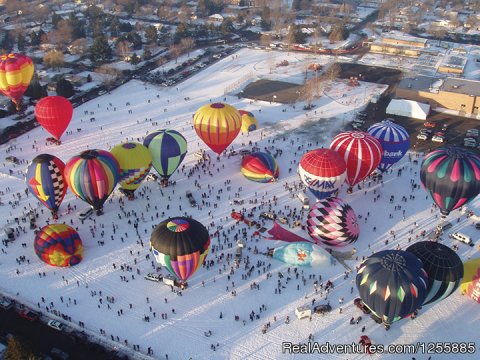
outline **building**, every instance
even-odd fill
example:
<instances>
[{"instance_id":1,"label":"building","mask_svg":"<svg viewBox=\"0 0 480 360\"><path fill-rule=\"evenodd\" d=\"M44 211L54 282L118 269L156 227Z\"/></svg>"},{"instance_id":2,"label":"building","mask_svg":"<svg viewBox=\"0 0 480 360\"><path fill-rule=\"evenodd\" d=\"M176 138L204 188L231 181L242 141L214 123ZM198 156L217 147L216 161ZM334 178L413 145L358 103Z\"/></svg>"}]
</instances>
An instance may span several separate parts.
<instances>
[{"instance_id":1,"label":"building","mask_svg":"<svg viewBox=\"0 0 480 360\"><path fill-rule=\"evenodd\" d=\"M442 73L446 73L463 74L465 67L467 63L467 56L466 52L452 51L447 55L439 66L438 71Z\"/></svg>"},{"instance_id":2,"label":"building","mask_svg":"<svg viewBox=\"0 0 480 360\"><path fill-rule=\"evenodd\" d=\"M397 35L387 36L383 37L381 40L375 41L370 44L370 52L389 54L405 56L412 57L419 57L423 51L427 51L427 39L416 38L412 37L403 36Z\"/></svg>"},{"instance_id":3,"label":"building","mask_svg":"<svg viewBox=\"0 0 480 360\"><path fill-rule=\"evenodd\" d=\"M480 104L480 81L469 80L456 78L439 79L426 76L418 76L414 78L405 78L398 84L395 93L395 97L400 98L429 103L432 108L439 107L457 111L461 114L475 115L480 114L479 110Z\"/></svg>"}]
</instances>

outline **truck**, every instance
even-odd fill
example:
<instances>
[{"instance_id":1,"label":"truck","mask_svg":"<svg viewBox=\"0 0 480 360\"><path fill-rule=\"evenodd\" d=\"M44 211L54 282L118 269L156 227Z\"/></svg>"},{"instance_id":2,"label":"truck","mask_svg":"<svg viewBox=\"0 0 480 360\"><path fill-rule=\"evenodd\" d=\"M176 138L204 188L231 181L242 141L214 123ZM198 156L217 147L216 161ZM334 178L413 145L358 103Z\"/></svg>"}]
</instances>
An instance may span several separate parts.
<instances>
[{"instance_id":1,"label":"truck","mask_svg":"<svg viewBox=\"0 0 480 360\"><path fill-rule=\"evenodd\" d=\"M309 199L307 196L302 193L298 193L297 196L297 197L300 201L304 209L308 209L310 208Z\"/></svg>"},{"instance_id":2,"label":"truck","mask_svg":"<svg viewBox=\"0 0 480 360\"><path fill-rule=\"evenodd\" d=\"M187 282L182 282L177 280L176 278L169 274L166 275L162 277L164 278L162 280L164 284L181 288L183 290L188 286Z\"/></svg>"},{"instance_id":3,"label":"truck","mask_svg":"<svg viewBox=\"0 0 480 360\"><path fill-rule=\"evenodd\" d=\"M308 305L304 305L306 306L301 306L296 308L295 313L298 319L309 318L312 314L312 310L310 306Z\"/></svg>"},{"instance_id":4,"label":"truck","mask_svg":"<svg viewBox=\"0 0 480 360\"><path fill-rule=\"evenodd\" d=\"M196 201L193 196L190 190L187 190L186 193L187 199L188 199L191 206L192 207L196 207L197 205Z\"/></svg>"}]
</instances>

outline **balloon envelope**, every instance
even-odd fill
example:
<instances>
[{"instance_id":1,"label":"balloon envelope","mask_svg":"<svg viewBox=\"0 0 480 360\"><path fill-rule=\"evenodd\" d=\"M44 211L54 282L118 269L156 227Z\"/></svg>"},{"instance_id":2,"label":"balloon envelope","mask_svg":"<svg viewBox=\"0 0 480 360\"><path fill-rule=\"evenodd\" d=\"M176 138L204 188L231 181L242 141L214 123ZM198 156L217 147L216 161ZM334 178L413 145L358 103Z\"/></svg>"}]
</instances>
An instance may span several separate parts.
<instances>
[{"instance_id":1,"label":"balloon envelope","mask_svg":"<svg viewBox=\"0 0 480 360\"><path fill-rule=\"evenodd\" d=\"M119 181L121 188L133 191L137 189L148 174L152 165L152 157L150 151L144 146L140 144L132 142L117 145L111 150L111 154L115 157L119 164L120 171L119 174Z\"/></svg>"},{"instance_id":2,"label":"balloon envelope","mask_svg":"<svg viewBox=\"0 0 480 360\"><path fill-rule=\"evenodd\" d=\"M49 224L41 229L35 236L34 245L35 252L40 259L49 265L61 267L72 266L80 263L83 257L83 244L77 232L69 226L64 224Z\"/></svg>"},{"instance_id":3,"label":"balloon envelope","mask_svg":"<svg viewBox=\"0 0 480 360\"><path fill-rule=\"evenodd\" d=\"M357 217L350 205L346 204L339 198L327 198L316 203L309 212L307 219L307 230L309 234L315 242L324 244L329 246L338 247L345 246L354 242L358 239L359 233L359 226L357 221Z\"/></svg>"},{"instance_id":4,"label":"balloon envelope","mask_svg":"<svg viewBox=\"0 0 480 360\"><path fill-rule=\"evenodd\" d=\"M199 222L193 219L182 217L170 218L160 223L153 231L151 235L150 246L157 262L163 266L165 266L170 273L183 281L187 279L201 266L209 251L210 239L207 229Z\"/></svg>"},{"instance_id":5,"label":"balloon envelope","mask_svg":"<svg viewBox=\"0 0 480 360\"><path fill-rule=\"evenodd\" d=\"M152 162L154 167L163 179L168 179L177 169L183 160L187 152L187 140L178 131L172 130L157 130L146 137L143 144L148 148L152 156Z\"/></svg>"},{"instance_id":6,"label":"balloon envelope","mask_svg":"<svg viewBox=\"0 0 480 360\"><path fill-rule=\"evenodd\" d=\"M87 150L78 155L71 158L67 163L65 169L65 178L70 188L75 195L92 206L95 210L100 211L103 207L104 203L115 187L118 181L119 167L118 162L112 154L103 150Z\"/></svg>"},{"instance_id":7,"label":"balloon envelope","mask_svg":"<svg viewBox=\"0 0 480 360\"><path fill-rule=\"evenodd\" d=\"M345 180L346 174L346 164L342 157L335 151L328 149L316 149L308 152L301 158L298 169L298 173L302 181L317 199L321 200L331 196L335 196Z\"/></svg>"},{"instance_id":8,"label":"balloon envelope","mask_svg":"<svg viewBox=\"0 0 480 360\"><path fill-rule=\"evenodd\" d=\"M213 151L219 155L230 145L240 132L242 121L240 114L236 108L227 104L219 103L212 103L202 107L194 114L194 127L197 134Z\"/></svg>"},{"instance_id":9,"label":"balloon envelope","mask_svg":"<svg viewBox=\"0 0 480 360\"><path fill-rule=\"evenodd\" d=\"M461 284L461 289L462 293L470 297L479 304L480 302L480 258L476 258L468 261L464 263L464 275L463 280Z\"/></svg>"},{"instance_id":10,"label":"balloon envelope","mask_svg":"<svg viewBox=\"0 0 480 360\"><path fill-rule=\"evenodd\" d=\"M330 264L330 255L324 252L324 251L310 243L304 242L299 242L278 247L273 250L273 258L295 266L326 266Z\"/></svg>"},{"instance_id":11,"label":"balloon envelope","mask_svg":"<svg viewBox=\"0 0 480 360\"><path fill-rule=\"evenodd\" d=\"M72 118L73 112L73 106L69 100L61 96L47 96L38 101L35 107L35 116L40 125L58 141L67 128Z\"/></svg>"},{"instance_id":12,"label":"balloon envelope","mask_svg":"<svg viewBox=\"0 0 480 360\"><path fill-rule=\"evenodd\" d=\"M451 295L460 285L463 275L463 264L459 256L450 248L440 243L431 241L421 241L413 244L406 249L407 252L410 252L422 261L424 269L428 276L427 295L423 303L425 305L442 300Z\"/></svg>"},{"instance_id":13,"label":"balloon envelope","mask_svg":"<svg viewBox=\"0 0 480 360\"><path fill-rule=\"evenodd\" d=\"M422 161L420 175L421 182L441 211L442 215L448 215L451 211L456 209L474 199L480 193L480 157L472 152L456 147L442 147L427 154Z\"/></svg>"},{"instance_id":14,"label":"balloon envelope","mask_svg":"<svg viewBox=\"0 0 480 360\"><path fill-rule=\"evenodd\" d=\"M259 125L257 120L254 115L250 112L243 110L239 110L239 112L241 116L241 131L245 133L253 131L258 129Z\"/></svg>"},{"instance_id":15,"label":"balloon envelope","mask_svg":"<svg viewBox=\"0 0 480 360\"><path fill-rule=\"evenodd\" d=\"M410 145L410 140L408 132L401 126L388 119L387 119L375 124L368 128L367 132L374 137L380 142L383 151L381 161L377 168L382 172L387 170L394 164L398 162L406 153Z\"/></svg>"},{"instance_id":16,"label":"balloon envelope","mask_svg":"<svg viewBox=\"0 0 480 360\"><path fill-rule=\"evenodd\" d=\"M0 56L0 92L11 99L16 105L19 111L23 95L27 88L30 82L34 72L34 66L32 61L29 57L22 54L11 53L11 54Z\"/></svg>"},{"instance_id":17,"label":"balloon envelope","mask_svg":"<svg viewBox=\"0 0 480 360\"><path fill-rule=\"evenodd\" d=\"M276 161L272 155L268 153L264 152L257 152L246 156L242 159L241 170L242 174L248 179L253 181L258 182L264 183L273 182L278 178L279 174L279 169Z\"/></svg>"},{"instance_id":18,"label":"balloon envelope","mask_svg":"<svg viewBox=\"0 0 480 360\"><path fill-rule=\"evenodd\" d=\"M341 133L334 137L329 148L339 153L346 163L346 180L349 185L353 186L360 182L374 171L381 161L382 155L382 148L379 141L368 133L359 131L352 131Z\"/></svg>"},{"instance_id":19,"label":"balloon envelope","mask_svg":"<svg viewBox=\"0 0 480 360\"><path fill-rule=\"evenodd\" d=\"M42 154L35 157L28 166L25 179L28 189L42 204L50 210L54 216L55 216L67 190L67 184L64 177L65 164L58 158L52 155L46 154Z\"/></svg>"},{"instance_id":20,"label":"balloon envelope","mask_svg":"<svg viewBox=\"0 0 480 360\"><path fill-rule=\"evenodd\" d=\"M420 307L424 301L427 293L427 287L428 277L422 266L422 263L416 256L409 252L398 250L384 250L372 255L362 262L356 277L356 284L362 301L382 320L384 324L390 324L405 317L410 315Z\"/></svg>"}]
</instances>

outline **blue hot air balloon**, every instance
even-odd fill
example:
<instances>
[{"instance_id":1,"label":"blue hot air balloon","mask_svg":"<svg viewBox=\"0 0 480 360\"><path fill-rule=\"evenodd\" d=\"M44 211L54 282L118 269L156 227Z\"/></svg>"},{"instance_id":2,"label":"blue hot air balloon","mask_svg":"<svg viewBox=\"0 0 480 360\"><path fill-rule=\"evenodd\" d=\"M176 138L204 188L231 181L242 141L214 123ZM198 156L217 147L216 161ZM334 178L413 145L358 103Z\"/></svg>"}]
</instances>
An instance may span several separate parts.
<instances>
[{"instance_id":1,"label":"blue hot air balloon","mask_svg":"<svg viewBox=\"0 0 480 360\"><path fill-rule=\"evenodd\" d=\"M395 123L391 119L387 119L373 125L368 129L368 133L377 139L381 144L383 151L381 161L377 168L383 173L389 169L394 164L400 160L406 153L410 145L410 140L409 135L405 128Z\"/></svg>"},{"instance_id":2,"label":"blue hot air balloon","mask_svg":"<svg viewBox=\"0 0 480 360\"><path fill-rule=\"evenodd\" d=\"M268 254L269 255L276 259L295 266L328 266L330 263L330 255L318 247L317 247L310 243L304 242L298 242L272 249Z\"/></svg>"}]
</instances>

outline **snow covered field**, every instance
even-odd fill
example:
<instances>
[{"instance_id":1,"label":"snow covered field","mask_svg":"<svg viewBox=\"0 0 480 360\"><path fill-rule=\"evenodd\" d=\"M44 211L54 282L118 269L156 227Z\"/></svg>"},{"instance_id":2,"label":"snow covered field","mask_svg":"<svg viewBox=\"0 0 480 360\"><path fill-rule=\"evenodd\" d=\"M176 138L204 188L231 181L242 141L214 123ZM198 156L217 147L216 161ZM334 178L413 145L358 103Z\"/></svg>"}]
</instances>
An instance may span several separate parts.
<instances>
[{"instance_id":1,"label":"snow covered field","mask_svg":"<svg viewBox=\"0 0 480 360\"><path fill-rule=\"evenodd\" d=\"M255 268L249 277L243 263L236 270L233 264L219 259L221 253L233 255L235 248L234 235L247 225L237 223L229 216L232 209L240 210L241 206L230 205L236 192L247 210L255 207L254 219L271 204L273 210L287 214L295 207L300 212L301 204L284 186L299 182L296 170L301 155L311 149L328 146L334 135L380 89L374 84L363 83L354 89L339 81L328 87L325 96L316 101L314 110L304 111L299 103L296 107L237 98L238 90L224 96L225 89L241 89L244 83L260 78L299 82L305 72L307 54L280 54L273 62L271 52L243 49L198 73L184 82L168 89L133 81L75 109L74 117L60 146L45 144L47 133L38 128L0 147L2 157L13 154L24 162L20 165L5 163L0 173L2 190L0 212L2 226L11 226L15 218L31 208L43 209L32 196L25 197L23 174L28 162L39 153L52 153L64 161L86 149L108 149L123 141L142 141L146 134L161 127L179 130L188 141L188 153L183 164L171 178L177 185L160 189L157 183L147 182L137 191L137 200L129 201L116 190L105 204L103 216L80 222L77 214L88 206L68 191L60 210L60 221L77 227L85 248L83 261L77 266L65 269L49 267L38 259L33 250L33 232L26 223L19 223L26 230L0 254L0 291L47 314L46 307L71 317L70 326L96 336L116 347L126 349L137 358L146 357L147 346L154 350L153 358L191 359L364 359L365 355L336 353L305 355L282 354L282 342L305 343L310 333L318 343L343 344L358 343L362 327L375 344L408 344L440 342L478 342L479 305L457 292L442 302L424 307L414 321L407 319L394 323L388 332L361 313L352 303L358 294L354 284L355 270L362 258L382 249L407 248L409 235L415 238L423 230L429 231L436 225L438 210L431 210L432 201L421 187L411 190L411 180L420 185L419 166L405 158L385 176L383 184L364 183L349 196L343 187L339 196L360 215L360 237L354 245L359 260L346 260L354 272L345 278L345 268L339 263L323 268L299 268L300 275L297 280L291 268L290 281L286 283L288 265L260 254L270 247L283 245L279 242L250 236L255 229L247 229L249 250L243 254ZM262 128L249 134L240 134L232 145L236 151L247 147L250 140L262 149L283 150L283 154L277 158L280 170L279 182L272 184L258 184L245 179L240 172L240 156L215 158L209 149L212 160L205 173L201 168L188 178L187 174L197 162L192 153L206 147L193 130L192 116L198 108L210 101L226 101L237 108L253 112ZM216 248L206 258L215 261L214 267L199 269L189 280L189 286L179 297L168 286L144 280L143 276L154 270L148 244L152 228L167 217L182 215L186 212L208 227L211 235L220 227L220 235L211 239ZM294 312L297 306L311 303L314 298L316 304L330 302L333 308L331 313L301 320L296 319ZM448 217L454 224L452 231L462 231L477 240L476 230L466 218L455 211ZM315 294L313 283L321 275L321 282L333 281L335 288L328 294ZM463 260L478 256L478 248L459 244L459 254ZM431 355L419 353L412 355L375 355L382 359L426 359ZM201 208L190 208L185 195L185 190L194 190L194 195ZM140 240L128 221L139 217ZM291 66L272 69L271 65L286 58ZM49 217L45 208L36 225L44 226ZM349 319L361 315L364 319L357 325L349 325ZM284 287L281 294L275 294L278 279ZM433 355L432 359L452 359L452 355ZM324 56L314 61L324 63L335 60ZM298 227L292 230L307 239L307 234ZM468 206L475 212L480 204L477 200ZM75 206L77 211L67 214L67 204ZM271 325L265 335L260 331L268 321ZM475 355L455 355L455 358L479 358ZM405 196L415 195L415 200L399 201ZM200 181L201 189L193 187L194 178ZM252 310L260 319L249 320ZM78 328L79 320L85 323L85 329ZM133 352L132 345L139 345L141 350ZM265 227L270 228L273 222L264 221ZM208 330L213 331L210 338L203 334ZM445 237L443 243L451 245L452 241ZM394 204L389 202L391 194L395 196ZM291 320L289 324L283 323L287 315ZM286 276L279 280L278 272ZM395 231L395 240L389 233ZM350 251L352 246L340 250Z\"/></svg>"}]
</instances>

